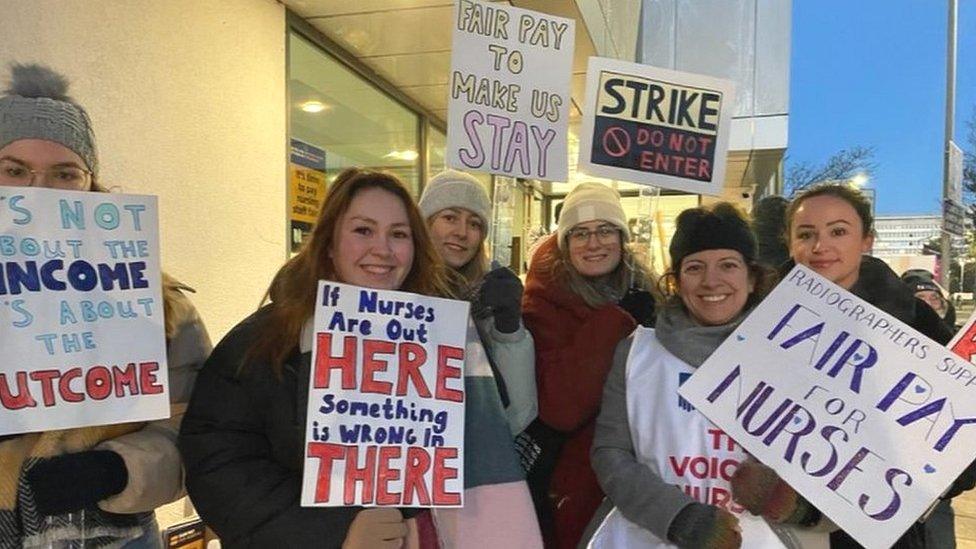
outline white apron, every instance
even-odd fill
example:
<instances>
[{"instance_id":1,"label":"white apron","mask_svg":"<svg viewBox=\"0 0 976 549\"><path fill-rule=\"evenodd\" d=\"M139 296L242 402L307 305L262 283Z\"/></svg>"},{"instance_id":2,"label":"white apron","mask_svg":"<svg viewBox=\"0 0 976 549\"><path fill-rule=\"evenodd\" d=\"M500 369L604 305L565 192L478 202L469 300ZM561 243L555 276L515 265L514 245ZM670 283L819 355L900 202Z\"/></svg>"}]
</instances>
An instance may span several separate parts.
<instances>
[{"instance_id":1,"label":"white apron","mask_svg":"<svg viewBox=\"0 0 976 549\"><path fill-rule=\"evenodd\" d=\"M637 460L667 482L676 486L700 502L724 508L737 516L742 530L742 548L827 548L830 540L826 533L805 531L771 525L761 518L747 512L732 501L730 479L740 462L746 458L746 452L676 393L678 388L696 370L666 350L655 337L654 330L640 327L635 331L626 366L626 400L631 436ZM675 547L670 542L658 538L649 531L631 522L616 507L607 515L588 545L593 549L652 548Z\"/></svg>"}]
</instances>

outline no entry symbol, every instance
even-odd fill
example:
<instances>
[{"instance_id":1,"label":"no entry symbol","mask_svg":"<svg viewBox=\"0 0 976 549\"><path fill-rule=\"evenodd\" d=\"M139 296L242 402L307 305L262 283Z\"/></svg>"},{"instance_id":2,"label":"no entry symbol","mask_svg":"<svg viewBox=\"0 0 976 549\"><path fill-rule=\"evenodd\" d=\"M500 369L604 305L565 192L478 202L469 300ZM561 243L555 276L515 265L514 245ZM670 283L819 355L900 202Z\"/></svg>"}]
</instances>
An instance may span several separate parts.
<instances>
[{"instance_id":1,"label":"no entry symbol","mask_svg":"<svg viewBox=\"0 0 976 549\"><path fill-rule=\"evenodd\" d=\"M603 147L607 154L613 157L621 157L628 153L631 145L631 140L629 135L623 128L617 127L610 127L604 132L603 139Z\"/></svg>"}]
</instances>

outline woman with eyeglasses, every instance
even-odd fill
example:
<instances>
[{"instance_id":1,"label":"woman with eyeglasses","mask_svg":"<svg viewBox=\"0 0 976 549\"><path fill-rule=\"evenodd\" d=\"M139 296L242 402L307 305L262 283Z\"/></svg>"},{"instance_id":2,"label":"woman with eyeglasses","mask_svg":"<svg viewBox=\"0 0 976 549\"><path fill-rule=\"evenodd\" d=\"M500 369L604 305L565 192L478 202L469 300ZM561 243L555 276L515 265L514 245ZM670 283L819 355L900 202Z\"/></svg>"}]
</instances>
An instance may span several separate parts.
<instances>
[{"instance_id":1,"label":"woman with eyeglasses","mask_svg":"<svg viewBox=\"0 0 976 549\"><path fill-rule=\"evenodd\" d=\"M477 334L486 351L497 382L511 432L514 436L523 431L537 415L537 400L534 367L534 346L532 338L521 322L522 283L513 271L503 266L490 270L485 245L492 204L481 182L469 174L449 169L434 176L425 187L418 204L426 220L434 246L454 276L452 282L456 295L469 300Z\"/></svg>"},{"instance_id":2,"label":"woman with eyeglasses","mask_svg":"<svg viewBox=\"0 0 976 549\"><path fill-rule=\"evenodd\" d=\"M0 520L0 548L37 546L154 548L163 547L153 510L184 495L182 460L175 445L180 419L197 373L212 347L199 315L182 291L188 289L163 273L164 318L169 385L173 417L167 420L0 436ZM75 191L107 192L98 182L98 160L90 118L84 108L67 96L67 79L49 69L35 65L13 65L11 86L0 99L0 186L37 187Z\"/></svg>"},{"instance_id":3,"label":"woman with eyeglasses","mask_svg":"<svg viewBox=\"0 0 976 549\"><path fill-rule=\"evenodd\" d=\"M589 454L603 387L616 345L639 325L651 326L654 316L651 275L627 247L630 234L618 192L600 183L584 183L574 188L565 198L556 233L541 245L532 260L523 301L523 316L536 344L536 376L539 401L539 418L520 439L524 456L530 456L529 481L548 547L575 548L586 526L604 497L590 464Z\"/></svg>"}]
</instances>

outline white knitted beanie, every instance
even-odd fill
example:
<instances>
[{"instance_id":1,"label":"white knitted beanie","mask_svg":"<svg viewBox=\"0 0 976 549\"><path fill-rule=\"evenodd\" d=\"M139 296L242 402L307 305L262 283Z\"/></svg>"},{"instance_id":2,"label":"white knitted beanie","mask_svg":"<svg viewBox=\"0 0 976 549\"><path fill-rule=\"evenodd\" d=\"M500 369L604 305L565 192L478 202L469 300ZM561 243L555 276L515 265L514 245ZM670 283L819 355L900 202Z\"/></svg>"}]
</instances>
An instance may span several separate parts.
<instances>
[{"instance_id":1,"label":"white knitted beanie","mask_svg":"<svg viewBox=\"0 0 976 549\"><path fill-rule=\"evenodd\" d=\"M559 248L564 248L566 244L566 232L578 224L596 220L601 220L611 223L621 229L625 241L629 241L630 235L626 217L621 205L619 192L600 183L590 182L579 184L567 195L559 218L557 231Z\"/></svg>"},{"instance_id":2,"label":"white knitted beanie","mask_svg":"<svg viewBox=\"0 0 976 549\"><path fill-rule=\"evenodd\" d=\"M491 203L484 187L474 176L457 170L449 169L436 174L426 185L418 203L420 209L426 220L445 208L463 208L471 211L480 217L487 228L491 220Z\"/></svg>"}]
</instances>

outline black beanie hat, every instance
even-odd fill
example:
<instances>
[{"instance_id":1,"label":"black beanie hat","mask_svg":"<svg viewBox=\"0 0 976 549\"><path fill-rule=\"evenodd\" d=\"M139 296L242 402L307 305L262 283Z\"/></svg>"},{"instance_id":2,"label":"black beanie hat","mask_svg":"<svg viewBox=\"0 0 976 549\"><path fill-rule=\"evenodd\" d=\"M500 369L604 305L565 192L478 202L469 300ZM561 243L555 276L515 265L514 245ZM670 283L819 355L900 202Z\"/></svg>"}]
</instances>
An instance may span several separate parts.
<instances>
[{"instance_id":1,"label":"black beanie hat","mask_svg":"<svg viewBox=\"0 0 976 549\"><path fill-rule=\"evenodd\" d=\"M680 268L681 261L687 256L704 250L723 249L735 250L741 253L747 262L755 261L756 254L756 240L745 218L735 206L727 202L719 202L709 208L700 207L687 209L680 213L676 220L676 229L669 248L672 268L676 271Z\"/></svg>"}]
</instances>

